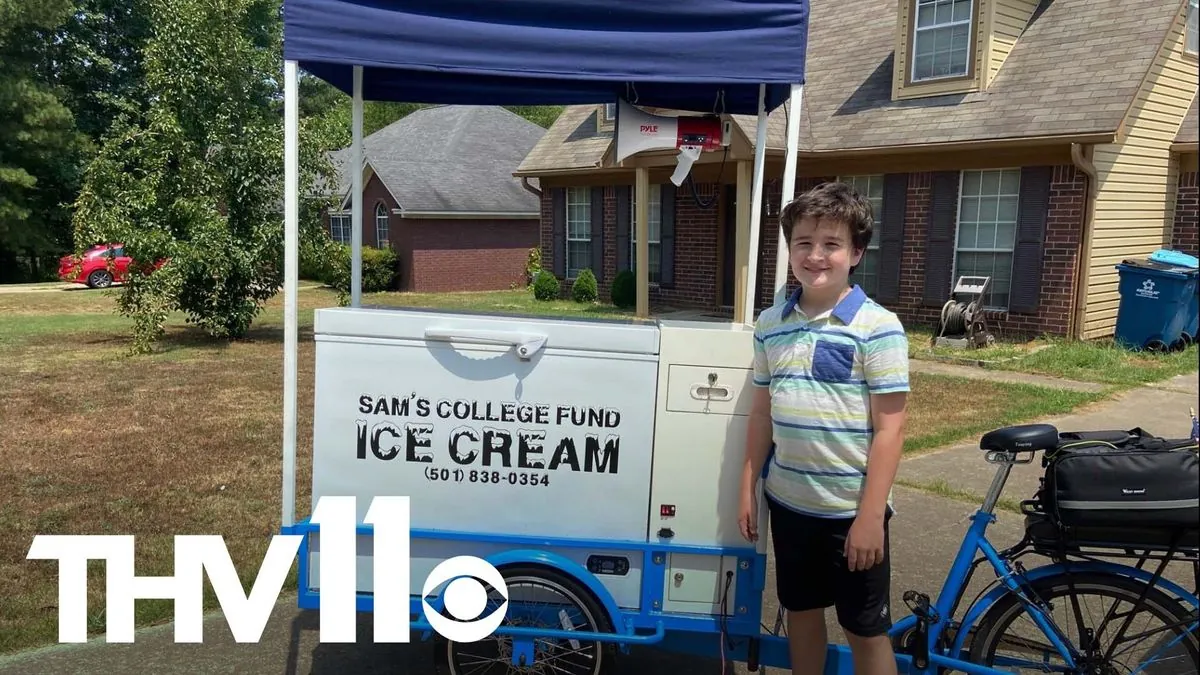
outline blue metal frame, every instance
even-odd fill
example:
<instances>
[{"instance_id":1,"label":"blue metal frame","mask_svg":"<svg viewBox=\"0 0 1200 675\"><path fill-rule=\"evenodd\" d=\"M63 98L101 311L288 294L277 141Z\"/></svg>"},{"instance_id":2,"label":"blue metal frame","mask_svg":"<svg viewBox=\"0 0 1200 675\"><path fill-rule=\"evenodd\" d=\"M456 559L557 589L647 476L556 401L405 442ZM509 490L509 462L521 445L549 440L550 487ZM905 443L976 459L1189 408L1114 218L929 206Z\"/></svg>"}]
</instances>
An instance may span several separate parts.
<instances>
[{"instance_id":1,"label":"blue metal frame","mask_svg":"<svg viewBox=\"0 0 1200 675\"><path fill-rule=\"evenodd\" d=\"M500 626L495 633L514 638L513 659L531 656L533 638L552 638L617 643L624 652L633 644L658 645L672 651L712 657L723 652L727 660L749 661L751 642L756 640L758 663L768 667L789 668L787 638L760 631L767 556L749 547L703 547L651 542L529 537L437 530L412 530L412 540L450 540L497 544L513 547L484 559L499 569L517 564L537 564L561 571L585 585L598 599L615 629L613 634ZM971 627L1005 594L1023 594L1022 584L1069 572L1095 571L1127 576L1157 585L1200 610L1200 598L1167 579L1156 579L1146 570L1113 563L1085 561L1049 564L1017 574L986 538L986 530L997 518L983 510L976 512L933 606L937 616L927 629L929 656L927 668L915 668L909 655L896 654L899 673L935 673L940 666L976 675L998 675L1006 672L968 662L962 658L963 643ZM665 590L664 583L668 556L673 553L736 557L738 561L732 617L662 612ZM622 610L598 578L576 562L546 550L567 548L605 549L640 553L644 561L639 610ZM1002 583L969 606L951 646L943 653L935 648L952 618L951 613L966 583L977 553L982 553ZM305 520L282 530L283 534L304 535L299 552L298 606L303 609L319 609L319 593L308 589L309 534L319 531L319 526ZM854 666L848 647L830 644L827 652L826 675L852 675ZM1070 648L1038 610L1025 608L1069 665L1075 663ZM434 631L424 617L421 597L411 598L412 627L422 631L422 639L428 639ZM895 637L916 626L917 617L909 616L897 621L888 635ZM373 597L362 593L355 602L358 612L373 612ZM374 527L360 523L356 534L372 536Z\"/></svg>"}]
</instances>

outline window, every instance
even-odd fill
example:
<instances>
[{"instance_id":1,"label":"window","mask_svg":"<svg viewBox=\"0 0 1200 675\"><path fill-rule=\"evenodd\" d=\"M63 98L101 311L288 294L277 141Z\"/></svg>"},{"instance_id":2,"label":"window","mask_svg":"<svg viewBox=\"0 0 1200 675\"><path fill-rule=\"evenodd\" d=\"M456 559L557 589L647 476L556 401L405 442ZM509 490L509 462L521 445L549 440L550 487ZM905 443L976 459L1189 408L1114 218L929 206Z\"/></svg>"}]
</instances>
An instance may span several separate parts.
<instances>
[{"instance_id":1,"label":"window","mask_svg":"<svg viewBox=\"0 0 1200 675\"><path fill-rule=\"evenodd\" d=\"M334 242L350 245L352 236L351 227L351 219L349 215L343 214L330 214L330 235Z\"/></svg>"},{"instance_id":2,"label":"window","mask_svg":"<svg viewBox=\"0 0 1200 675\"><path fill-rule=\"evenodd\" d=\"M388 215L386 207L382 202L376 205L375 214L376 239L378 248L386 248L390 246L389 233L389 224Z\"/></svg>"},{"instance_id":3,"label":"window","mask_svg":"<svg viewBox=\"0 0 1200 675\"><path fill-rule=\"evenodd\" d=\"M659 283L661 279L661 264L662 260L661 243L662 213L661 184L650 184L649 189L648 249L650 258L648 268L649 283ZM635 190L630 190L630 250L629 257L631 269L636 269L637 256L636 225L637 211Z\"/></svg>"},{"instance_id":4,"label":"window","mask_svg":"<svg viewBox=\"0 0 1200 675\"><path fill-rule=\"evenodd\" d=\"M874 296L878 290L878 268L883 200L883 174L848 176L839 177L838 181L849 185L870 202L874 220L874 232L862 259L852 275L852 279L870 296Z\"/></svg>"},{"instance_id":5,"label":"window","mask_svg":"<svg viewBox=\"0 0 1200 675\"><path fill-rule=\"evenodd\" d=\"M566 190L566 228L567 234L566 273L567 279L574 279L583 269L592 267L591 233L591 187L573 187Z\"/></svg>"},{"instance_id":6,"label":"window","mask_svg":"<svg viewBox=\"0 0 1200 675\"><path fill-rule=\"evenodd\" d=\"M1198 45L1198 29L1197 24L1198 4L1198 0L1189 0L1186 19L1185 36L1185 52L1195 55L1200 53L1200 45Z\"/></svg>"},{"instance_id":7,"label":"window","mask_svg":"<svg viewBox=\"0 0 1200 675\"><path fill-rule=\"evenodd\" d=\"M1008 307L1016 235L1021 174L1019 169L964 171L962 175L955 262L951 283L953 287L959 276L991 276L989 293L983 304L989 308L1004 309Z\"/></svg>"},{"instance_id":8,"label":"window","mask_svg":"<svg viewBox=\"0 0 1200 675\"><path fill-rule=\"evenodd\" d=\"M915 23L911 57L911 78L912 82L951 77L965 76L969 71L973 0L917 0L917 14Z\"/></svg>"}]
</instances>

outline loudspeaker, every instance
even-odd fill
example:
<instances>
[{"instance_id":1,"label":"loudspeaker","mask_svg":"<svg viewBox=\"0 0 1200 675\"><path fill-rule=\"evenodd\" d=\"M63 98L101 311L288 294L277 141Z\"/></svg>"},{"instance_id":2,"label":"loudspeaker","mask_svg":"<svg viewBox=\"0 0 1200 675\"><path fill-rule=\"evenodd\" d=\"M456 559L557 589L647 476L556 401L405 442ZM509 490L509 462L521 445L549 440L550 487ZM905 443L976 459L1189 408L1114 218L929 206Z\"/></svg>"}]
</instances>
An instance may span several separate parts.
<instances>
[{"instance_id":1,"label":"loudspeaker","mask_svg":"<svg viewBox=\"0 0 1200 675\"><path fill-rule=\"evenodd\" d=\"M620 162L639 152L655 150L680 149L677 169L671 180L678 187L689 172L692 163L705 151L713 151L730 143L730 124L717 116L665 116L649 114L620 98L617 111L615 161Z\"/></svg>"}]
</instances>

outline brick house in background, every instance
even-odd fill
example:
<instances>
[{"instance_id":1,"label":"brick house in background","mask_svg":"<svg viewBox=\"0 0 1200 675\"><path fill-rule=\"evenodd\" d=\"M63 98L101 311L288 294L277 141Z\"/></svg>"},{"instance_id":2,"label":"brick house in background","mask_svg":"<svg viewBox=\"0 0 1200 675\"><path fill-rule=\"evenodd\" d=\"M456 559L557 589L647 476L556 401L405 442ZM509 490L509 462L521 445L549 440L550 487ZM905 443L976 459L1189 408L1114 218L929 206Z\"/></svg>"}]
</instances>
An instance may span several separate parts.
<instances>
[{"instance_id":1,"label":"brick house in background","mask_svg":"<svg viewBox=\"0 0 1200 675\"><path fill-rule=\"evenodd\" d=\"M1125 258L1147 254L1195 230L1195 100L1197 84L1196 0L812 0L807 78L801 113L797 192L834 179L852 183L872 200L877 233L854 280L909 323L933 323L959 275L986 274L994 279L988 303L1002 332L1100 337L1112 334L1118 304L1116 264ZM674 169L674 152L635 156L619 164L611 160L615 106L569 106L519 167L517 176L538 177L542 188L541 241L545 265L569 282L583 266L594 269L606 294L613 277L631 262L634 166L650 166L651 300L658 306L726 311L735 304L738 236L746 237L756 119L735 115L735 136L728 152L706 153L693 167L689 181L677 188L667 180ZM760 251L756 295L760 309L771 303L788 106L769 116L762 238L752 244ZM1190 105L1193 111L1191 165L1172 152Z\"/></svg>"},{"instance_id":2,"label":"brick house in background","mask_svg":"<svg viewBox=\"0 0 1200 675\"><path fill-rule=\"evenodd\" d=\"M476 291L509 288L512 283L523 283L529 251L539 245L539 195L527 182L512 177L515 169L542 136L545 129L501 107L445 105L420 109L364 138L362 238L363 246L390 247L398 253L400 290L427 292ZM347 244L351 243L351 148L335 151L332 158L339 173L341 208L323 214L323 224L333 240Z\"/></svg>"}]
</instances>

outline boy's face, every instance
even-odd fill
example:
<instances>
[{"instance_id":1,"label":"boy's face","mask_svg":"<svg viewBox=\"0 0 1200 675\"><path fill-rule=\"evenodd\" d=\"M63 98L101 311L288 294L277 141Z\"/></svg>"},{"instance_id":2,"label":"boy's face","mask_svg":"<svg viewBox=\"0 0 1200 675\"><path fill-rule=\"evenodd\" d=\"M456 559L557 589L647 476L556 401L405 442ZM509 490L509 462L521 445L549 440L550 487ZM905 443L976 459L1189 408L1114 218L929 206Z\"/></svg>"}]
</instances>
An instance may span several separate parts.
<instances>
[{"instance_id":1,"label":"boy's face","mask_svg":"<svg viewBox=\"0 0 1200 675\"><path fill-rule=\"evenodd\" d=\"M864 251L855 250L848 226L840 222L814 219L805 216L793 228L790 241L789 260L794 275L804 288L818 291L840 289L847 285L851 267L858 265Z\"/></svg>"}]
</instances>

